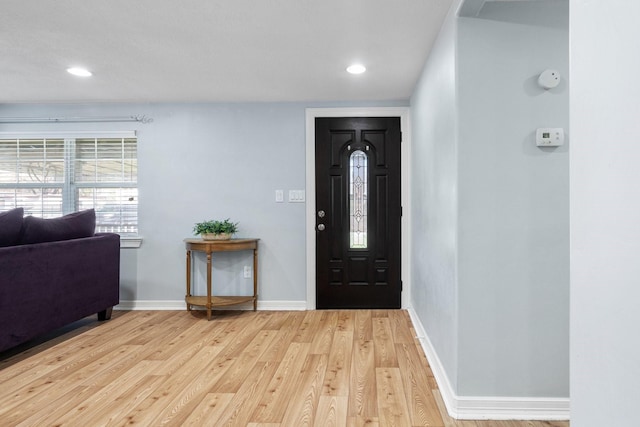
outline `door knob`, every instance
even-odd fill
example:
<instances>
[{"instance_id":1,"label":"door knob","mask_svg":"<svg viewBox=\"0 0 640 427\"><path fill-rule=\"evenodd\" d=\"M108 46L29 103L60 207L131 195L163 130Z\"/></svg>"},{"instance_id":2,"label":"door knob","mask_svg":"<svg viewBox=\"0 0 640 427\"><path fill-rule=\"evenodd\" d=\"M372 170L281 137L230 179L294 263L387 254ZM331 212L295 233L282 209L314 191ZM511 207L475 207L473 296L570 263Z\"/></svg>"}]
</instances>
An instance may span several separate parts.
<instances>
[{"instance_id":1,"label":"door knob","mask_svg":"<svg viewBox=\"0 0 640 427\"><path fill-rule=\"evenodd\" d=\"M319 212L318 210L318 217L323 218L325 216L325 212L324 210L320 210Z\"/></svg>"},{"instance_id":2,"label":"door knob","mask_svg":"<svg viewBox=\"0 0 640 427\"><path fill-rule=\"evenodd\" d=\"M325 225L323 224L319 224L317 227L318 230L320 231L324 231L325 229Z\"/></svg>"}]
</instances>

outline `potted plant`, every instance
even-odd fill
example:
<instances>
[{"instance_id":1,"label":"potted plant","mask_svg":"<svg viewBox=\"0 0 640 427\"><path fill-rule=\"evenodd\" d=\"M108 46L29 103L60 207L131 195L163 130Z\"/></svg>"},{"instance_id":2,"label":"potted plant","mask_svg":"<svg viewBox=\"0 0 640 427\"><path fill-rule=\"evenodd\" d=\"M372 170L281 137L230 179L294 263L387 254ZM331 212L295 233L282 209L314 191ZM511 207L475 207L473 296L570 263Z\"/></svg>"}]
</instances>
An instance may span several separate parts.
<instances>
[{"instance_id":1,"label":"potted plant","mask_svg":"<svg viewBox=\"0 0 640 427\"><path fill-rule=\"evenodd\" d=\"M238 228L238 223L233 223L228 218L222 221L215 220L204 221L199 223L196 223L193 229L194 235L200 235L205 240L229 240L233 234L237 232Z\"/></svg>"}]
</instances>

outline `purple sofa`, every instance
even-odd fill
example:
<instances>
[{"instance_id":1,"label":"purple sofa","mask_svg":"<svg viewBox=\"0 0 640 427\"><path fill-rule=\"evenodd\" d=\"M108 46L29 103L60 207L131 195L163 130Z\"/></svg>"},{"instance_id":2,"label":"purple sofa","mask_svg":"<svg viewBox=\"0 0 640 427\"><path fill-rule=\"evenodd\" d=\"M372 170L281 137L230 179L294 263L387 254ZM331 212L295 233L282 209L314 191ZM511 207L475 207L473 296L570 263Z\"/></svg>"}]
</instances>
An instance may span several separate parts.
<instances>
[{"instance_id":1,"label":"purple sofa","mask_svg":"<svg viewBox=\"0 0 640 427\"><path fill-rule=\"evenodd\" d=\"M68 222L78 222L77 217L84 215L80 222L87 220L84 216L92 216L95 225L95 214L78 213L58 219L46 220L30 217L25 217L15 245L5 245L11 242L7 217L11 212L0 215L0 241L6 243L0 247L0 351L10 348L43 334L93 314L97 313L99 320L110 319L112 307L119 303L120 235L109 233L93 234L93 228L87 237L77 237L75 230L79 227L68 227ZM63 240L26 243L35 240L50 240L59 238ZM36 239L34 235L44 235L45 239ZM47 231L48 226L53 226L53 233ZM72 221L59 221L71 217ZM60 235L60 230L67 234Z\"/></svg>"}]
</instances>

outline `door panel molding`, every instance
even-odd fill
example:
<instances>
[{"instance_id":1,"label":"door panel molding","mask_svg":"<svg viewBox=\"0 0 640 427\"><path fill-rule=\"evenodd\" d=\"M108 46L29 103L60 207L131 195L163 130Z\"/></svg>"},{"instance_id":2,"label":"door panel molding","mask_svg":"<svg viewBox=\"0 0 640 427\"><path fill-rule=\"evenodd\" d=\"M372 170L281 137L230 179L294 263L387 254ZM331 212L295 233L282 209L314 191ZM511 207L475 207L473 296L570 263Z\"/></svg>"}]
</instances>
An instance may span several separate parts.
<instances>
[{"instance_id":1,"label":"door panel molding","mask_svg":"<svg viewBox=\"0 0 640 427\"><path fill-rule=\"evenodd\" d=\"M401 262L403 289L401 300L401 308L409 308L410 304L409 295L411 287L410 266L409 262L410 258L411 236L410 223L410 199L411 189L409 177L411 168L410 155L411 144L410 131L410 107L356 107L352 108L306 108L306 232L306 306L308 310L316 310L316 293L315 289L316 273L316 230L315 179L315 117L400 117L400 122L402 134L401 153L401 197L403 209L401 243Z\"/></svg>"}]
</instances>

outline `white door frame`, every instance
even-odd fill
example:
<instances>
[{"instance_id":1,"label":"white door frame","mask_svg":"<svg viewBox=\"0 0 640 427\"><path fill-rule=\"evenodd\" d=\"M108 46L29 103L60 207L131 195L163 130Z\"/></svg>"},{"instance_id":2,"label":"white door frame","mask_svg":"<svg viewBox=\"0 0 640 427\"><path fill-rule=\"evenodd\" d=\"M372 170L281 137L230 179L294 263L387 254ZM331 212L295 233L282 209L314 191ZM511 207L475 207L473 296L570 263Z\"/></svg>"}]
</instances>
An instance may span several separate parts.
<instances>
[{"instance_id":1,"label":"white door frame","mask_svg":"<svg viewBox=\"0 0 640 427\"><path fill-rule=\"evenodd\" d=\"M315 117L400 117L402 137L401 150L401 201L403 208L403 215L401 221L401 279L403 283L403 288L401 298L401 308L408 308L411 283L410 274L410 223L410 154L411 145L410 130L410 107L357 107L353 108L306 108L306 262L307 284L306 309L311 310L316 310L316 248L315 215L316 211L315 198Z\"/></svg>"}]
</instances>

